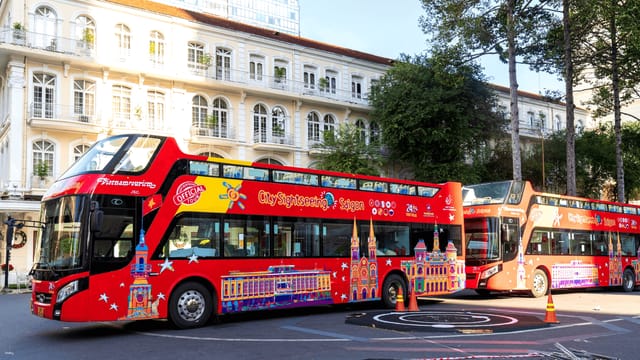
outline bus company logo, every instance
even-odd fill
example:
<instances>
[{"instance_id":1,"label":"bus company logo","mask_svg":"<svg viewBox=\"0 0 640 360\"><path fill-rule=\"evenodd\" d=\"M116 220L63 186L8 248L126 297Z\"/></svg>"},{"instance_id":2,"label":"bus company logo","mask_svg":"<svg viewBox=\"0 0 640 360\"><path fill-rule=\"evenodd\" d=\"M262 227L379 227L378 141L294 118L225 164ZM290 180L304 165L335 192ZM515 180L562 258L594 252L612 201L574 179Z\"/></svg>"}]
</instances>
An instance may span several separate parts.
<instances>
[{"instance_id":1,"label":"bus company logo","mask_svg":"<svg viewBox=\"0 0 640 360\"><path fill-rule=\"evenodd\" d=\"M615 227L616 225L616 220L607 218L604 218L604 226L609 227Z\"/></svg>"},{"instance_id":2,"label":"bus company logo","mask_svg":"<svg viewBox=\"0 0 640 360\"><path fill-rule=\"evenodd\" d=\"M98 185L109 186L131 187L138 188L142 188L155 189L157 185L155 183L148 181L120 180L114 179L110 179L106 177L101 177L96 180Z\"/></svg>"},{"instance_id":3,"label":"bus company logo","mask_svg":"<svg viewBox=\"0 0 640 360\"><path fill-rule=\"evenodd\" d=\"M450 193L445 199L445 202L447 206L451 206L452 202L452 197Z\"/></svg>"},{"instance_id":4,"label":"bus company logo","mask_svg":"<svg viewBox=\"0 0 640 360\"><path fill-rule=\"evenodd\" d=\"M406 212L408 216L413 216L413 217L417 216L418 210L419 210L417 205L409 203L406 206Z\"/></svg>"},{"instance_id":5,"label":"bus company logo","mask_svg":"<svg viewBox=\"0 0 640 360\"><path fill-rule=\"evenodd\" d=\"M431 204L426 204L426 208L424 214L423 212L423 217L435 217L435 214L432 208Z\"/></svg>"},{"instance_id":6,"label":"bus company logo","mask_svg":"<svg viewBox=\"0 0 640 360\"><path fill-rule=\"evenodd\" d=\"M629 229L630 227L630 219L625 217L623 217L617 219L618 223L618 228L623 229Z\"/></svg>"},{"instance_id":7,"label":"bus company logo","mask_svg":"<svg viewBox=\"0 0 640 360\"><path fill-rule=\"evenodd\" d=\"M206 190L205 186L197 184L191 181L187 181L179 185L173 198L174 204L177 205L183 204L186 205L191 205L195 203L199 200L201 193Z\"/></svg>"}]
</instances>

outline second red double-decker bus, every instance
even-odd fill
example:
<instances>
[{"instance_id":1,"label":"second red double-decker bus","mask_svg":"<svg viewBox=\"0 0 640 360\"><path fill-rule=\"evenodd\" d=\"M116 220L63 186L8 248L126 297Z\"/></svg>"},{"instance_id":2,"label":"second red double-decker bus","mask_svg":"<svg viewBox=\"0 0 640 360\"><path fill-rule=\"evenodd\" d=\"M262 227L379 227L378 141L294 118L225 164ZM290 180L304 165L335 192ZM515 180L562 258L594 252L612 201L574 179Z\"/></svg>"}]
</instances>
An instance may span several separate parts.
<instances>
[{"instance_id":1,"label":"second red double-decker bus","mask_svg":"<svg viewBox=\"0 0 640 360\"><path fill-rule=\"evenodd\" d=\"M640 282L640 207L634 205L543 193L534 191L529 182L506 181L465 186L463 190L465 222L467 287L482 293L493 291L527 291L537 297L546 294L549 289L604 287L617 286L631 292Z\"/></svg>"},{"instance_id":2,"label":"second red double-decker bus","mask_svg":"<svg viewBox=\"0 0 640 360\"><path fill-rule=\"evenodd\" d=\"M33 276L32 312L37 316L65 321L104 321L167 318L180 328L202 326L214 315L247 311L380 300L388 307L394 307L398 289L404 290L403 294L426 295L446 294L464 289L463 230L461 183L433 184L205 157L182 153L173 138L133 134L113 136L99 141L59 178L43 198L41 218L43 225Z\"/></svg>"}]
</instances>

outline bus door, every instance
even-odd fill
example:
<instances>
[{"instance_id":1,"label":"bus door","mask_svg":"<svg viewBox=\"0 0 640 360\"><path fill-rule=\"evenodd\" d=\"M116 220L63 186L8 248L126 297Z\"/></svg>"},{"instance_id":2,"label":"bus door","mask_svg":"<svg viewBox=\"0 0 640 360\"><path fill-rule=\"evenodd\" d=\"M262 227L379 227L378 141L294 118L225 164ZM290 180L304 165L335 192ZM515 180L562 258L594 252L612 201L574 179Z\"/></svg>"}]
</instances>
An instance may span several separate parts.
<instances>
[{"instance_id":1,"label":"bus door","mask_svg":"<svg viewBox=\"0 0 640 360\"><path fill-rule=\"evenodd\" d=\"M519 219L510 217L502 217L501 222L500 240L502 252L502 258L504 262L510 261L516 258L518 250L520 235Z\"/></svg>"}]
</instances>

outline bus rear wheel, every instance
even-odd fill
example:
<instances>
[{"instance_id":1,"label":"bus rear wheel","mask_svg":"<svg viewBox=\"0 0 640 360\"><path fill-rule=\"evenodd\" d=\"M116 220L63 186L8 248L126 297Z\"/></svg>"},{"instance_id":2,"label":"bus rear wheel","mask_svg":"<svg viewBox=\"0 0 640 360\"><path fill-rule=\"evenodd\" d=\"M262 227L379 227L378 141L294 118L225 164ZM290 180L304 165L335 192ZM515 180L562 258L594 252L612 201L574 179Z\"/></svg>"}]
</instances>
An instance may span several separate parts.
<instances>
[{"instance_id":1,"label":"bus rear wheel","mask_svg":"<svg viewBox=\"0 0 640 360\"><path fill-rule=\"evenodd\" d=\"M398 297L399 289L402 288L403 300L406 300L407 290L406 285L404 280L401 276L394 274L388 276L385 280L383 284L382 293L382 300L385 308L390 309L395 309Z\"/></svg>"},{"instance_id":2,"label":"bus rear wheel","mask_svg":"<svg viewBox=\"0 0 640 360\"><path fill-rule=\"evenodd\" d=\"M177 328L182 329L193 328L201 326L207 323L211 316L213 311L213 298L211 293L202 284L195 282L188 282L180 285L172 292L169 303L169 319Z\"/></svg>"},{"instance_id":3,"label":"bus rear wheel","mask_svg":"<svg viewBox=\"0 0 640 360\"><path fill-rule=\"evenodd\" d=\"M630 269L625 269L623 273L622 283L622 287L625 292L632 292L635 288L635 281L636 281L634 272Z\"/></svg>"},{"instance_id":4,"label":"bus rear wheel","mask_svg":"<svg viewBox=\"0 0 640 360\"><path fill-rule=\"evenodd\" d=\"M549 288L548 279L547 274L542 270L538 269L533 272L531 295L537 298L544 296L547 292Z\"/></svg>"}]
</instances>

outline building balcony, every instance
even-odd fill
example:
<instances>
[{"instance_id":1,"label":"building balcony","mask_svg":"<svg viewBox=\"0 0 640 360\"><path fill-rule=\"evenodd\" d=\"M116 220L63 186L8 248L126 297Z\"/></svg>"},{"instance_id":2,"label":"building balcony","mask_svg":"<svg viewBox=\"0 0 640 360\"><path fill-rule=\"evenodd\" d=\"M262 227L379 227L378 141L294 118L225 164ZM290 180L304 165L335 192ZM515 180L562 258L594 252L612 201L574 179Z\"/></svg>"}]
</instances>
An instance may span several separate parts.
<instances>
[{"instance_id":1,"label":"building balcony","mask_svg":"<svg viewBox=\"0 0 640 360\"><path fill-rule=\"evenodd\" d=\"M257 150L276 151L292 151L294 146L293 139L292 135L288 132L282 131L277 131L275 130L270 132L266 131L255 132L253 136L253 148Z\"/></svg>"},{"instance_id":2,"label":"building balcony","mask_svg":"<svg viewBox=\"0 0 640 360\"><path fill-rule=\"evenodd\" d=\"M355 92L350 89L330 88L323 87L319 84L304 82L285 77L254 73L241 69L236 69L212 65L206 65L195 62L183 62L182 57L176 56L155 55L151 56L147 48L139 49L102 49L98 51L98 44L80 39L6 28L0 31L0 44L8 44L24 47L26 51L37 50L40 56L45 56L49 53L59 59L60 54L69 56L84 58L97 66L104 66L114 69L127 69L128 71L145 73L147 77L160 77L166 79L179 79L184 82L185 76L192 77L193 81L201 80L207 82L223 83L227 88L237 87L238 91L251 91L271 96L275 95L285 97L306 98L310 101L322 102L329 101L359 106L365 109L369 106L367 93Z\"/></svg>"},{"instance_id":3,"label":"building balcony","mask_svg":"<svg viewBox=\"0 0 640 360\"><path fill-rule=\"evenodd\" d=\"M35 128L44 128L60 130L79 131L93 133L98 133L100 130L98 126L99 122L96 115L92 113L79 111L72 105L54 104L35 102L30 104L28 111L27 120L28 124Z\"/></svg>"},{"instance_id":4,"label":"building balcony","mask_svg":"<svg viewBox=\"0 0 640 360\"><path fill-rule=\"evenodd\" d=\"M95 52L93 44L86 41L59 36L22 30L10 29L5 29L0 32L0 43L22 46L32 49L37 49L51 52L82 56L93 56Z\"/></svg>"},{"instance_id":5,"label":"building balcony","mask_svg":"<svg viewBox=\"0 0 640 360\"><path fill-rule=\"evenodd\" d=\"M191 128L191 141L194 143L209 144L213 143L221 146L225 146L235 144L238 140L235 133L235 128L227 126L222 126L214 128L193 126Z\"/></svg>"}]
</instances>

